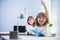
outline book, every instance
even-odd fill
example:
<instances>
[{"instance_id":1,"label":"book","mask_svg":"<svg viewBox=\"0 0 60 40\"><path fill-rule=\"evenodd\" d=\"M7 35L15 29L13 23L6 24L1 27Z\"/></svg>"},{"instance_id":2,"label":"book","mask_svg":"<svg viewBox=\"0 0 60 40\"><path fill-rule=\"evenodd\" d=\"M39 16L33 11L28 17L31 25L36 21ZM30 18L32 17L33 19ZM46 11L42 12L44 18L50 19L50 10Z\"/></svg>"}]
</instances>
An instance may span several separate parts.
<instances>
[{"instance_id":1,"label":"book","mask_svg":"<svg viewBox=\"0 0 60 40\"><path fill-rule=\"evenodd\" d=\"M35 30L30 30L40 37L46 36L45 35L37 30L33 29Z\"/></svg>"}]
</instances>

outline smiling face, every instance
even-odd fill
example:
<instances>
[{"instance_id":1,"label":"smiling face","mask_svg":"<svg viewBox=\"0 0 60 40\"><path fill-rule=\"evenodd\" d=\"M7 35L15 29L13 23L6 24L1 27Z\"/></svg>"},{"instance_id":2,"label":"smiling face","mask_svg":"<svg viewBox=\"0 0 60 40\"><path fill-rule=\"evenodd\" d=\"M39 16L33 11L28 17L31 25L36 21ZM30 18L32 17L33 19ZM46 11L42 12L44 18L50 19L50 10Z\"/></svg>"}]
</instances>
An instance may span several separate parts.
<instances>
[{"instance_id":1,"label":"smiling face","mask_svg":"<svg viewBox=\"0 0 60 40\"><path fill-rule=\"evenodd\" d=\"M38 17L37 20L39 24L39 25L43 25L46 21L45 17L41 16L42 17Z\"/></svg>"},{"instance_id":2,"label":"smiling face","mask_svg":"<svg viewBox=\"0 0 60 40\"><path fill-rule=\"evenodd\" d=\"M27 23L30 25L34 25L34 19L31 15L30 17L28 17Z\"/></svg>"},{"instance_id":3,"label":"smiling face","mask_svg":"<svg viewBox=\"0 0 60 40\"><path fill-rule=\"evenodd\" d=\"M34 20L33 18L29 18L28 22L31 26L32 24L33 26Z\"/></svg>"},{"instance_id":4,"label":"smiling face","mask_svg":"<svg viewBox=\"0 0 60 40\"><path fill-rule=\"evenodd\" d=\"M37 26L42 26L47 24L48 23L48 19L45 13L39 13L36 18L36 22Z\"/></svg>"}]
</instances>

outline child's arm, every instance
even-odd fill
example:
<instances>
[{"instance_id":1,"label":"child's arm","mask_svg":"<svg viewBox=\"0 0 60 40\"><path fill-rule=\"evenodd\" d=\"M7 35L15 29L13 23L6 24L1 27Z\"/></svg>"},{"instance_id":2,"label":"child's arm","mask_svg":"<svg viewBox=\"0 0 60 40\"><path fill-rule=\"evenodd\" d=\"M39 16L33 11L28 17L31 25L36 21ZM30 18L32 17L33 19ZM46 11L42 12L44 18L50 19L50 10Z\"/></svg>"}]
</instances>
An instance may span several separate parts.
<instances>
[{"instance_id":1,"label":"child's arm","mask_svg":"<svg viewBox=\"0 0 60 40\"><path fill-rule=\"evenodd\" d=\"M45 10L46 15L49 17L47 8L44 2L41 0L41 2Z\"/></svg>"}]
</instances>

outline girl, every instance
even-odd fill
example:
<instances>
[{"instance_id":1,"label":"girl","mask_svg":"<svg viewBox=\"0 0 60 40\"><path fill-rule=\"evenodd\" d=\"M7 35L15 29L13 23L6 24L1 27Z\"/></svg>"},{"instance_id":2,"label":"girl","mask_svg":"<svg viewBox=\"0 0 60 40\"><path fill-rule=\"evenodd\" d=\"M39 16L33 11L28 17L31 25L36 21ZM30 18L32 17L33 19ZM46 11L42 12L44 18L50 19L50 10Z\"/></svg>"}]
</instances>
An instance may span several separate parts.
<instances>
[{"instance_id":1,"label":"girl","mask_svg":"<svg viewBox=\"0 0 60 40\"><path fill-rule=\"evenodd\" d=\"M35 25L35 21L33 17L31 16L29 16L27 20L28 25L26 27L27 32L29 32L29 34L36 34L30 30L33 30Z\"/></svg>"},{"instance_id":2,"label":"girl","mask_svg":"<svg viewBox=\"0 0 60 40\"><path fill-rule=\"evenodd\" d=\"M41 2L44 7L45 11L45 13L43 12L38 13L38 14L36 18L36 22L37 26L35 28L43 34L45 35L45 31L46 27L45 26L47 25L48 21L48 12L46 6L42 0Z\"/></svg>"}]
</instances>

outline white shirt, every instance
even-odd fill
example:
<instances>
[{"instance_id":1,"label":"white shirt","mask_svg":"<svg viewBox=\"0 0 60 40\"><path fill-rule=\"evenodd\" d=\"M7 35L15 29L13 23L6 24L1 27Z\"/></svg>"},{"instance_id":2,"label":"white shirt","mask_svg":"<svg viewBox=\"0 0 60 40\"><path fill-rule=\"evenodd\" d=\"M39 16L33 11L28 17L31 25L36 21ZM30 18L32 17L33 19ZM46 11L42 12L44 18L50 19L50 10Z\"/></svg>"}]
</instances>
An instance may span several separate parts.
<instances>
[{"instance_id":1,"label":"white shirt","mask_svg":"<svg viewBox=\"0 0 60 40\"><path fill-rule=\"evenodd\" d=\"M45 35L45 31L47 30L44 29L47 29L43 26L41 27L37 26L34 28L40 32Z\"/></svg>"},{"instance_id":2,"label":"white shirt","mask_svg":"<svg viewBox=\"0 0 60 40\"><path fill-rule=\"evenodd\" d=\"M30 30L34 30L34 27L30 25L27 25L26 28L27 32L31 33L32 34L36 34Z\"/></svg>"}]
</instances>

